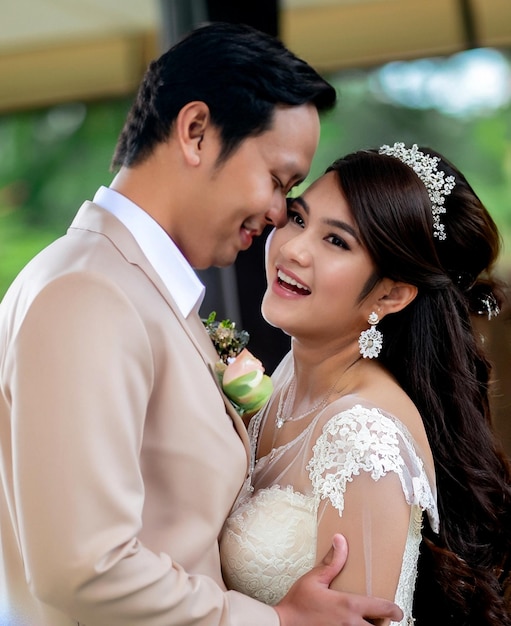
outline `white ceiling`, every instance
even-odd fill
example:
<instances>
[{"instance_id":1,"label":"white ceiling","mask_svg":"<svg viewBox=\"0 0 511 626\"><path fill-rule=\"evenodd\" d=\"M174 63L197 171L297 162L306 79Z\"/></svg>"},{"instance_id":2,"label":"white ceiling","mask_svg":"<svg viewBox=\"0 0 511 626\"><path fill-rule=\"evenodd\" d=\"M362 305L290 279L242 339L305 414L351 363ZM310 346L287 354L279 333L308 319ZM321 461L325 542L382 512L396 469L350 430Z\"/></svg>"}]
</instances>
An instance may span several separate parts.
<instances>
[{"instance_id":1,"label":"white ceiling","mask_svg":"<svg viewBox=\"0 0 511 626\"><path fill-rule=\"evenodd\" d=\"M131 92L136 87L149 60L159 53L159 28L161 20L158 0L2 0L0 19L0 112L79 99L102 98ZM446 54L465 49L467 45L511 47L511 0L281 0L281 38L295 52L323 71L379 63L395 59ZM475 41L468 41L461 9L463 3L470 4L475 27Z\"/></svg>"}]
</instances>

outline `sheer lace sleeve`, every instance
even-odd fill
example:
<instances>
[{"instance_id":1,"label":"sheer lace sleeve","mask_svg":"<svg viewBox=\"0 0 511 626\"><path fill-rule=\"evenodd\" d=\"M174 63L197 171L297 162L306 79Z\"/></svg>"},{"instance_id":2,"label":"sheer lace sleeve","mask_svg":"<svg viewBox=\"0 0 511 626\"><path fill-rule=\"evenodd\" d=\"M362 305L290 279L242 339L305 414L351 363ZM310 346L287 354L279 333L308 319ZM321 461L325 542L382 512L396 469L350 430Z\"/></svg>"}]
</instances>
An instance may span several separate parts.
<instances>
[{"instance_id":1,"label":"sheer lace sleeve","mask_svg":"<svg viewBox=\"0 0 511 626\"><path fill-rule=\"evenodd\" d=\"M346 566L336 581L336 587L346 590L383 596L394 600L400 579L414 586L418 549L421 533L422 511L427 510L434 528L439 528L434 492L430 485L421 459L407 430L399 421L377 409L356 405L331 417L326 423L317 439L307 468L314 493L321 503L318 509L318 540L317 561L321 559L328 550L333 532L342 532L347 538L351 555Z\"/></svg>"},{"instance_id":2,"label":"sheer lace sleeve","mask_svg":"<svg viewBox=\"0 0 511 626\"><path fill-rule=\"evenodd\" d=\"M375 408L367 408L360 405L356 405L330 419L325 425L313 448L313 456L307 467L314 492L322 499L328 498L342 517L344 509L344 496L347 484L362 472L368 472L375 482L391 472L395 473L399 478L404 496L409 505L418 505L430 515L433 529L438 533L438 519L434 494L427 477L422 461L415 451L412 439L402 424Z\"/></svg>"}]
</instances>

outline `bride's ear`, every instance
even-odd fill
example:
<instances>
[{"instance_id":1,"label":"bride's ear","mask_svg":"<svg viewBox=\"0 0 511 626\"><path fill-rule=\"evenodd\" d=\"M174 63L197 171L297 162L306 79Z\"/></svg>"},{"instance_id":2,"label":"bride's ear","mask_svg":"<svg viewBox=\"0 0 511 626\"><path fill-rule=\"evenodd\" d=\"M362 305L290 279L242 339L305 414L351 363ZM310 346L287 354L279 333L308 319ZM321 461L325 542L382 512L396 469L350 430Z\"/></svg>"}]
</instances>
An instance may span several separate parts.
<instances>
[{"instance_id":1,"label":"bride's ear","mask_svg":"<svg viewBox=\"0 0 511 626\"><path fill-rule=\"evenodd\" d=\"M401 311L413 301L417 295L418 291L417 287L408 283L391 281L387 279L387 283L384 286L384 294L378 299L378 304L383 314L395 313Z\"/></svg>"}]
</instances>

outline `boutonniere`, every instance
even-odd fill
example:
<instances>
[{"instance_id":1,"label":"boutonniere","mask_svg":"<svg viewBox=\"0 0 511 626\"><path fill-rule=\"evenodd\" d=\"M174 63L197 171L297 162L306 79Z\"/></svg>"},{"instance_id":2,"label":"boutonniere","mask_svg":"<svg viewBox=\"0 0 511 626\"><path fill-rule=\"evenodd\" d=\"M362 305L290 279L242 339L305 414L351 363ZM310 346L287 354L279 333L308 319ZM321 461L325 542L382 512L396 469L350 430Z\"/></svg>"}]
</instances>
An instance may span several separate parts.
<instances>
[{"instance_id":1,"label":"boutonniere","mask_svg":"<svg viewBox=\"0 0 511 626\"><path fill-rule=\"evenodd\" d=\"M240 416L249 416L257 412L268 400L273 390L273 385L269 376L264 373L264 368L261 362L253 356L246 347L250 337L246 331L236 329L235 323L228 320L216 321L216 312L212 312L207 319L202 320L219 356L220 360L215 365L215 372L225 394L229 399Z\"/></svg>"}]
</instances>

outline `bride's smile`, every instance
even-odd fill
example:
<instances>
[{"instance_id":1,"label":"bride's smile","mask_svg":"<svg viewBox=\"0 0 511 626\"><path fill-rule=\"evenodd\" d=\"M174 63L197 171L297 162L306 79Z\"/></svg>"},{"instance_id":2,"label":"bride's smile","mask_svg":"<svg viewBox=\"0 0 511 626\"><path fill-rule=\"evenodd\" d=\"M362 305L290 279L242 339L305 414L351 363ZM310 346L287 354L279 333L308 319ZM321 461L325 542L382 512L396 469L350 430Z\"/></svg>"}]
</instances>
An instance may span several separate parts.
<instances>
[{"instance_id":1,"label":"bride's smile","mask_svg":"<svg viewBox=\"0 0 511 626\"><path fill-rule=\"evenodd\" d=\"M323 336L329 341L347 332L355 338L366 325L366 319L369 312L361 301L361 294L374 272L374 265L361 243L354 220L333 173L323 177L309 188L304 195L288 201L288 220L286 225L273 233L267 251L268 288L264 298L262 308L263 316L271 324L279 327L292 336Z\"/></svg>"}]
</instances>

